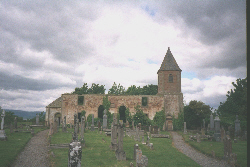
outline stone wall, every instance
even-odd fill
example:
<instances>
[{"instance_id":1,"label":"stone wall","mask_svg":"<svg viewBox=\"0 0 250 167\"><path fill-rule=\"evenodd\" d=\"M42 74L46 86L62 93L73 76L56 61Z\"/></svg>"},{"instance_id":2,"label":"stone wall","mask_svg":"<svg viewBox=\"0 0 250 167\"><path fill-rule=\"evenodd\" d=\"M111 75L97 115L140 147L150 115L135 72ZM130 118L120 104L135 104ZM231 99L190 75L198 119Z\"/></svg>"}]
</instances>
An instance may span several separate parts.
<instances>
[{"instance_id":1,"label":"stone wall","mask_svg":"<svg viewBox=\"0 0 250 167\"><path fill-rule=\"evenodd\" d=\"M164 99L165 105L164 104L165 110L166 115L170 114L171 115L176 117L174 118L178 118L178 113L181 111L183 111L183 94L181 93L177 94L174 94L164 95Z\"/></svg>"},{"instance_id":2,"label":"stone wall","mask_svg":"<svg viewBox=\"0 0 250 167\"><path fill-rule=\"evenodd\" d=\"M61 113L61 107L56 107L50 108L52 107L46 107L45 123L46 126L48 126L50 125L50 122L54 122L54 120L53 120L56 113Z\"/></svg>"},{"instance_id":3,"label":"stone wall","mask_svg":"<svg viewBox=\"0 0 250 167\"><path fill-rule=\"evenodd\" d=\"M175 93L180 93L181 91L181 71L159 71L158 74L158 94L162 94ZM173 82L169 82L169 75L172 74L173 76Z\"/></svg>"}]
</instances>

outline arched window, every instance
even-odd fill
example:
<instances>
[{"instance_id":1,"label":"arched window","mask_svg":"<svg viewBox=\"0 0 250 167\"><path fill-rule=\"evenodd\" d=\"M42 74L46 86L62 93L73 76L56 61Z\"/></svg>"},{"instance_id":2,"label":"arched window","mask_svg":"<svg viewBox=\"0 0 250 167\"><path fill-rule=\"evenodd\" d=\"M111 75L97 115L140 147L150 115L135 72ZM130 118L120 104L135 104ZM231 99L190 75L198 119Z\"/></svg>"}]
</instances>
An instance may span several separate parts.
<instances>
[{"instance_id":1,"label":"arched window","mask_svg":"<svg viewBox=\"0 0 250 167\"><path fill-rule=\"evenodd\" d=\"M173 75L171 74L169 74L169 82L173 82Z\"/></svg>"}]
</instances>

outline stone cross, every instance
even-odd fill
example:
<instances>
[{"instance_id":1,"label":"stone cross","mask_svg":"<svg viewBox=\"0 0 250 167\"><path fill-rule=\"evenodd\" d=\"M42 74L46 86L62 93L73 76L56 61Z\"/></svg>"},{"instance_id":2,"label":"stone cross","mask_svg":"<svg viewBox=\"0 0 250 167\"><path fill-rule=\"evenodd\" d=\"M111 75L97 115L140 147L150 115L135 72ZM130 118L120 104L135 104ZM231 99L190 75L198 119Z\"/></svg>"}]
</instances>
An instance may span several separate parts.
<instances>
[{"instance_id":1,"label":"stone cross","mask_svg":"<svg viewBox=\"0 0 250 167\"><path fill-rule=\"evenodd\" d=\"M123 149L123 141L124 133L123 126L124 125L120 124L118 126L118 146L116 152L116 156L117 160L126 160L126 154Z\"/></svg>"},{"instance_id":2,"label":"stone cross","mask_svg":"<svg viewBox=\"0 0 250 167\"><path fill-rule=\"evenodd\" d=\"M73 141L73 143L72 141L69 145L68 158L68 167L81 167L81 163L82 151L82 147L80 142Z\"/></svg>"},{"instance_id":3,"label":"stone cross","mask_svg":"<svg viewBox=\"0 0 250 167\"><path fill-rule=\"evenodd\" d=\"M39 114L36 114L36 125L39 125Z\"/></svg>"},{"instance_id":4,"label":"stone cross","mask_svg":"<svg viewBox=\"0 0 250 167\"><path fill-rule=\"evenodd\" d=\"M117 148L117 125L118 127L117 122L117 115L115 112L113 115L113 120L111 130L111 145L110 146L111 150L116 150Z\"/></svg>"},{"instance_id":5,"label":"stone cross","mask_svg":"<svg viewBox=\"0 0 250 167\"><path fill-rule=\"evenodd\" d=\"M215 130L214 137L217 142L221 141L220 136L221 136L220 131L220 120L218 116L218 114L217 114L214 120Z\"/></svg>"},{"instance_id":6,"label":"stone cross","mask_svg":"<svg viewBox=\"0 0 250 167\"><path fill-rule=\"evenodd\" d=\"M85 138L84 137L85 121L85 117L83 115L81 118L81 139Z\"/></svg>"},{"instance_id":7,"label":"stone cross","mask_svg":"<svg viewBox=\"0 0 250 167\"><path fill-rule=\"evenodd\" d=\"M103 129L106 129L107 127L107 114L106 116L107 111L106 108L104 111L103 120Z\"/></svg>"},{"instance_id":8,"label":"stone cross","mask_svg":"<svg viewBox=\"0 0 250 167\"><path fill-rule=\"evenodd\" d=\"M240 126L240 120L238 120L238 115L236 115L235 126L235 136L239 136L240 134L241 127Z\"/></svg>"},{"instance_id":9,"label":"stone cross","mask_svg":"<svg viewBox=\"0 0 250 167\"><path fill-rule=\"evenodd\" d=\"M184 134L187 134L186 123L185 121L184 124Z\"/></svg>"},{"instance_id":10,"label":"stone cross","mask_svg":"<svg viewBox=\"0 0 250 167\"><path fill-rule=\"evenodd\" d=\"M17 117L15 117L14 120L14 128L17 129Z\"/></svg>"},{"instance_id":11,"label":"stone cross","mask_svg":"<svg viewBox=\"0 0 250 167\"><path fill-rule=\"evenodd\" d=\"M211 131L214 130L214 121L212 113L211 112L210 119L210 129Z\"/></svg>"},{"instance_id":12,"label":"stone cross","mask_svg":"<svg viewBox=\"0 0 250 167\"><path fill-rule=\"evenodd\" d=\"M91 131L94 131L94 114L92 114L92 118Z\"/></svg>"},{"instance_id":13,"label":"stone cross","mask_svg":"<svg viewBox=\"0 0 250 167\"><path fill-rule=\"evenodd\" d=\"M221 140L223 141L225 137L225 131L223 127L221 129Z\"/></svg>"},{"instance_id":14,"label":"stone cross","mask_svg":"<svg viewBox=\"0 0 250 167\"><path fill-rule=\"evenodd\" d=\"M136 160L136 149L140 149L139 148L138 144L135 144L134 147L134 160Z\"/></svg>"}]
</instances>

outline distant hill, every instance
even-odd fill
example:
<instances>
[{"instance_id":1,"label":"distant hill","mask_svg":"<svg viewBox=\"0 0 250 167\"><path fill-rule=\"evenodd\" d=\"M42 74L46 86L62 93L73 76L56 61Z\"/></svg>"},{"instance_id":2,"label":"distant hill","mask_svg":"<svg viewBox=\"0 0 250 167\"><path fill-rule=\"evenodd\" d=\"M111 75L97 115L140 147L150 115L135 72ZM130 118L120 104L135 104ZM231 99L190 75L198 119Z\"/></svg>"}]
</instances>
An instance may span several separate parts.
<instances>
[{"instance_id":1,"label":"distant hill","mask_svg":"<svg viewBox=\"0 0 250 167\"><path fill-rule=\"evenodd\" d=\"M42 112L38 111L26 111L18 110L4 109L6 111L12 111L15 115L19 117L23 117L23 119L30 119L35 117L36 115L37 114Z\"/></svg>"}]
</instances>

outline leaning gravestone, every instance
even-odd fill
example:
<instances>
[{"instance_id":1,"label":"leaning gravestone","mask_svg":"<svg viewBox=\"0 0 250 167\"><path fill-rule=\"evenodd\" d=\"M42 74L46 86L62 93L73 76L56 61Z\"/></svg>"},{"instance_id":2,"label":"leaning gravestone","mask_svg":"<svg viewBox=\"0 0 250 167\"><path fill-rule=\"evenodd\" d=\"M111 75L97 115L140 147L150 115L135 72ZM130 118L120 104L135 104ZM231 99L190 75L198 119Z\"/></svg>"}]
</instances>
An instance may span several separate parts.
<instances>
[{"instance_id":1,"label":"leaning gravestone","mask_svg":"<svg viewBox=\"0 0 250 167\"><path fill-rule=\"evenodd\" d=\"M217 142L221 141L220 136L221 136L220 131L220 120L218 116L218 114L217 114L214 120L215 130L214 137Z\"/></svg>"},{"instance_id":2,"label":"leaning gravestone","mask_svg":"<svg viewBox=\"0 0 250 167\"><path fill-rule=\"evenodd\" d=\"M214 121L212 113L211 112L210 119L210 130L213 131L214 129Z\"/></svg>"},{"instance_id":3,"label":"leaning gravestone","mask_svg":"<svg viewBox=\"0 0 250 167\"><path fill-rule=\"evenodd\" d=\"M68 159L68 167L81 167L81 162L82 152L82 148L81 143L76 140L74 140L74 135L73 137L73 141L69 144Z\"/></svg>"},{"instance_id":4,"label":"leaning gravestone","mask_svg":"<svg viewBox=\"0 0 250 167\"><path fill-rule=\"evenodd\" d=\"M118 146L116 152L116 156L117 160L126 160L126 154L123 149L123 139L124 135L123 128L123 124L120 124L123 122L120 122L118 126Z\"/></svg>"},{"instance_id":5,"label":"leaning gravestone","mask_svg":"<svg viewBox=\"0 0 250 167\"><path fill-rule=\"evenodd\" d=\"M107 129L107 114L106 116L107 110L105 108L103 118L103 129Z\"/></svg>"},{"instance_id":6,"label":"leaning gravestone","mask_svg":"<svg viewBox=\"0 0 250 167\"><path fill-rule=\"evenodd\" d=\"M91 131L94 131L94 114L92 114L92 118Z\"/></svg>"},{"instance_id":7,"label":"leaning gravestone","mask_svg":"<svg viewBox=\"0 0 250 167\"><path fill-rule=\"evenodd\" d=\"M84 137L85 121L85 117L83 115L81 118L81 132L80 136L81 134L81 139L85 138Z\"/></svg>"},{"instance_id":8,"label":"leaning gravestone","mask_svg":"<svg viewBox=\"0 0 250 167\"><path fill-rule=\"evenodd\" d=\"M39 114L36 114L36 125L39 125Z\"/></svg>"},{"instance_id":9,"label":"leaning gravestone","mask_svg":"<svg viewBox=\"0 0 250 167\"><path fill-rule=\"evenodd\" d=\"M238 120L238 115L236 115L235 126L235 136L239 136L240 134L241 129L240 126L240 120Z\"/></svg>"},{"instance_id":10,"label":"leaning gravestone","mask_svg":"<svg viewBox=\"0 0 250 167\"><path fill-rule=\"evenodd\" d=\"M1 123L0 137L0 140L7 140L7 138L4 128L4 119L5 115L5 111L4 109L1 115L2 120Z\"/></svg>"}]
</instances>

